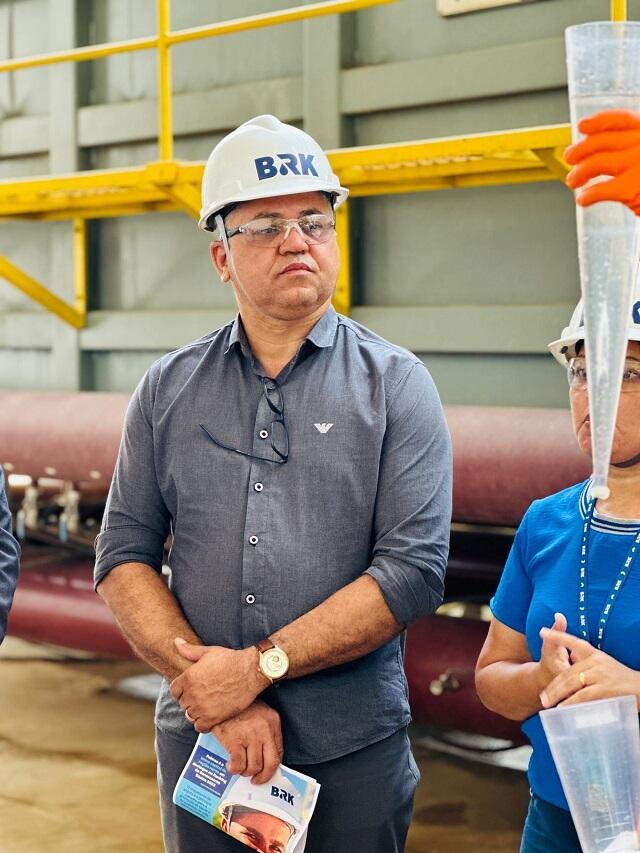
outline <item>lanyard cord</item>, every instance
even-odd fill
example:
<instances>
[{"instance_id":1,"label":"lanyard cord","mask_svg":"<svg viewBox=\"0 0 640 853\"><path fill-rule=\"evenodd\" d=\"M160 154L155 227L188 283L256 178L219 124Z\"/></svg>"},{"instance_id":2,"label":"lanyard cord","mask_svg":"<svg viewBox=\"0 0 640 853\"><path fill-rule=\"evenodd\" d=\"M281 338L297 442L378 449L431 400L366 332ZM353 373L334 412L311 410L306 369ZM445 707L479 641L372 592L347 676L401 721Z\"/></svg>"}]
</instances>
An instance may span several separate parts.
<instances>
[{"instance_id":1,"label":"lanyard cord","mask_svg":"<svg viewBox=\"0 0 640 853\"><path fill-rule=\"evenodd\" d=\"M596 501L591 497L584 524L580 555L578 610L579 616L580 636L590 643L587 613L587 577L589 541ZM640 530L630 547L629 551L615 582L610 592L606 598L604 606L598 622L596 648L601 650L604 642L604 636L611 610L616 601L629 573L640 543Z\"/></svg>"}]
</instances>

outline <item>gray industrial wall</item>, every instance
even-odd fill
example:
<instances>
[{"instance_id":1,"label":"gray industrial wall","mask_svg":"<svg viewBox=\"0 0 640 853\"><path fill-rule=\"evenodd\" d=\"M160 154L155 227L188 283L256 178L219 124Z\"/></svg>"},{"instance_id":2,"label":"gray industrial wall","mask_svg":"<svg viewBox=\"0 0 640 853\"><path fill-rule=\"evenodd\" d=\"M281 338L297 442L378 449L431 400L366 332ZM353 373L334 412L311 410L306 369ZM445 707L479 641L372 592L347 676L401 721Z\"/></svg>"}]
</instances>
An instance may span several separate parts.
<instances>
[{"instance_id":1,"label":"gray industrial wall","mask_svg":"<svg viewBox=\"0 0 640 853\"><path fill-rule=\"evenodd\" d=\"M176 157L203 160L224 132L253 115L267 111L306 128L326 147L380 143L556 123L568 120L562 31L566 25L609 17L609 0L545 0L448 18L439 17L435 0L404 0L374 9L187 44L172 49ZM354 318L421 355L431 370L447 403L553 406L566 404L566 381L544 348L561 328L579 294L572 195L557 182L369 198L352 202ZM77 334L0 279L0 388L131 390L153 358L225 322L233 313L232 293L215 278L207 258L207 239L185 215L174 213L103 220L91 224L90 309L88 328ZM89 63L0 74L0 179L82 169L137 165L156 158L156 73L154 52L138 52ZM155 0L0 0L0 58L40 53L72 46L148 35L155 31ZM71 226L67 223L4 223L0 223L0 251L63 297L72 299ZM295 5L292 0L173 0L172 27L177 29Z\"/></svg>"}]
</instances>

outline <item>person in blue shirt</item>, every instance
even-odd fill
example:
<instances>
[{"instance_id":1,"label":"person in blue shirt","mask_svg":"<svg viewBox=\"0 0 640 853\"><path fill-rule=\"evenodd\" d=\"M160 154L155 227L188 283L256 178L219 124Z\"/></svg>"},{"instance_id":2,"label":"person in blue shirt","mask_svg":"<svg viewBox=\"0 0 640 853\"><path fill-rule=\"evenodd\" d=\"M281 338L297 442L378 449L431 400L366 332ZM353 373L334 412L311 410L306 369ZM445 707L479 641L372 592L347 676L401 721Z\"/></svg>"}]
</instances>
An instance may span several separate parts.
<instances>
[{"instance_id":1,"label":"person in blue shirt","mask_svg":"<svg viewBox=\"0 0 640 853\"><path fill-rule=\"evenodd\" d=\"M11 517L5 492L3 471L0 466L0 644L3 640L6 632L8 616L12 602L18 577L20 552L18 544L12 534L11 523Z\"/></svg>"},{"instance_id":2,"label":"person in blue shirt","mask_svg":"<svg viewBox=\"0 0 640 853\"><path fill-rule=\"evenodd\" d=\"M640 428L640 287L628 325L628 345L609 474L610 497L596 502L591 497L589 480L531 504L518 530L495 596L491 599L492 622L475 671L478 696L488 708L508 718L523 721L522 729L534 747L528 772L532 795L522 839L521 853L580 853L581 848L538 713L544 708L630 694L640 697ZM548 346L558 361L567 368L574 430L581 450L590 455L591 438L582 310L580 303L562 337ZM582 567L583 545L586 549Z\"/></svg>"}]
</instances>

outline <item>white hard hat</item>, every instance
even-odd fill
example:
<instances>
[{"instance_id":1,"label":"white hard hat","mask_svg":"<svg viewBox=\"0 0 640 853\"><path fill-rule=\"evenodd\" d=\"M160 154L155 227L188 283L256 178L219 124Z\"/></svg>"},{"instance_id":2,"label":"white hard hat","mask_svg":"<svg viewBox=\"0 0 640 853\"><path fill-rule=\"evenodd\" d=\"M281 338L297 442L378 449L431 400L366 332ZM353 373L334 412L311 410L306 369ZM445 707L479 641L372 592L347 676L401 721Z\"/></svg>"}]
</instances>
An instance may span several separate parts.
<instances>
[{"instance_id":1,"label":"white hard hat","mask_svg":"<svg viewBox=\"0 0 640 853\"><path fill-rule=\"evenodd\" d=\"M242 807L265 813L278 818L288 824L292 830L292 836L302 830L306 805L304 796L292 782L279 769L274 776L266 783L257 785L252 783L249 777L239 776L224 794L224 800L220 802L219 811L228 820L234 807Z\"/></svg>"},{"instance_id":2,"label":"white hard hat","mask_svg":"<svg viewBox=\"0 0 640 853\"><path fill-rule=\"evenodd\" d=\"M347 198L348 190L340 186L339 179L333 172L326 156L315 140L302 130L283 123L273 115L263 115L251 119L223 138L211 152L204 171L202 183L202 206L199 223L200 228L207 231L215 230L207 224L215 214L231 204L262 198L318 191L335 195L334 208Z\"/></svg>"},{"instance_id":3,"label":"white hard hat","mask_svg":"<svg viewBox=\"0 0 640 853\"><path fill-rule=\"evenodd\" d=\"M568 361L576 356L576 345L579 341L583 341L585 337L584 321L582 300L580 300L575 308L568 326L563 329L561 338L548 344L548 348L557 361L565 368ZM627 329L627 340L640 341L640 278L636 285L636 292Z\"/></svg>"}]
</instances>

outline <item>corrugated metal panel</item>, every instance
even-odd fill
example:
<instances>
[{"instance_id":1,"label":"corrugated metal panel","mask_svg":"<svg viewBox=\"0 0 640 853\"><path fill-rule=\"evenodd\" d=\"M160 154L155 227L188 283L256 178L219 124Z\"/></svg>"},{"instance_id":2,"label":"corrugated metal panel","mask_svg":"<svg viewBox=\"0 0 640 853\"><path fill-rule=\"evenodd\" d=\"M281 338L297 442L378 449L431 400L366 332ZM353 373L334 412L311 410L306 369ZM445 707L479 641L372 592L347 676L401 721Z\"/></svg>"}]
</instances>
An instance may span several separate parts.
<instances>
[{"instance_id":1,"label":"corrugated metal panel","mask_svg":"<svg viewBox=\"0 0 640 853\"><path fill-rule=\"evenodd\" d=\"M49 368L50 357L46 351L38 350L31 351L7 349L0 349L0 387L15 390L47 390L51 388Z\"/></svg>"},{"instance_id":2,"label":"corrugated metal panel","mask_svg":"<svg viewBox=\"0 0 640 853\"><path fill-rule=\"evenodd\" d=\"M161 356L163 352L127 353L101 353L85 353L84 374L86 385L85 390L121 392L131 392L139 380L155 360Z\"/></svg>"},{"instance_id":3,"label":"corrugated metal panel","mask_svg":"<svg viewBox=\"0 0 640 853\"><path fill-rule=\"evenodd\" d=\"M234 306L231 288L221 283L210 260L209 249L210 238L198 230L194 221L178 213L105 220L99 226L101 258L97 307L104 309L125 309L132 310L179 308L200 308L204 311L212 308ZM159 251L159 247L171 247L170 251Z\"/></svg>"},{"instance_id":4,"label":"corrugated metal panel","mask_svg":"<svg viewBox=\"0 0 640 853\"><path fill-rule=\"evenodd\" d=\"M506 357L487 355L472 356L437 354L419 354L430 372L445 403L451 405L458 404L504 406L543 406L564 408L568 405L568 387L565 373L551 357L544 359L533 356L512 356Z\"/></svg>"},{"instance_id":5,"label":"corrugated metal panel","mask_svg":"<svg viewBox=\"0 0 640 853\"><path fill-rule=\"evenodd\" d=\"M11 58L46 52L48 48L48 0L5 0L0 5L0 58ZM38 68L24 70L11 74L0 74L0 117L32 115L46 113L48 109L47 69Z\"/></svg>"},{"instance_id":6,"label":"corrugated metal panel","mask_svg":"<svg viewBox=\"0 0 640 853\"><path fill-rule=\"evenodd\" d=\"M300 73L302 58L301 24L290 24L285 26L188 43L174 47L173 78L173 92L203 90L247 81L268 79ZM94 103L115 102L155 96L157 91L156 71L151 53L138 52L109 58L96 64L92 99ZM101 0L95 4L95 41L103 42L144 36L156 32L155 3L128 0ZM178 29L271 11L296 4L276 3L271 0L245 0L231 4L222 0L191 0L172 4L172 29Z\"/></svg>"},{"instance_id":7,"label":"corrugated metal panel","mask_svg":"<svg viewBox=\"0 0 640 853\"><path fill-rule=\"evenodd\" d=\"M379 235L379 239L361 239L358 249L362 288L362 302L373 305L515 305L572 303L578 299L578 270L571 195L561 185L538 184L529 186L509 186L447 192L424 193L401 197L363 200L361 215L363 235Z\"/></svg>"}]
</instances>

